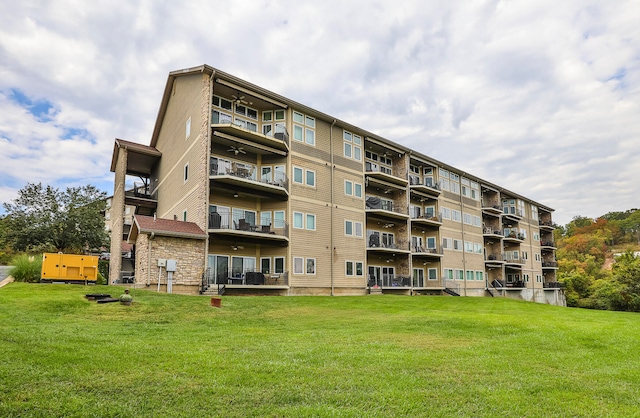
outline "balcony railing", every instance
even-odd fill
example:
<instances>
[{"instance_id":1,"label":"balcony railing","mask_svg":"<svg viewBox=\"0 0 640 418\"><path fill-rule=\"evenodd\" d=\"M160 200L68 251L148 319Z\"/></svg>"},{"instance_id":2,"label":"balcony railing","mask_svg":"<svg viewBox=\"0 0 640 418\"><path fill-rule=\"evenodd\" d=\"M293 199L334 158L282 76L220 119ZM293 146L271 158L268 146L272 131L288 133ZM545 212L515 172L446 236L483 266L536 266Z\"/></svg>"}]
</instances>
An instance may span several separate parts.
<instances>
[{"instance_id":1,"label":"balcony railing","mask_svg":"<svg viewBox=\"0 0 640 418\"><path fill-rule=\"evenodd\" d=\"M483 230L483 234L488 235L498 235L502 236L503 234L503 233L500 229L489 227L484 227Z\"/></svg>"},{"instance_id":2,"label":"balcony railing","mask_svg":"<svg viewBox=\"0 0 640 418\"><path fill-rule=\"evenodd\" d=\"M563 282L547 282L543 283L543 288L565 288L566 284Z\"/></svg>"},{"instance_id":3,"label":"balcony railing","mask_svg":"<svg viewBox=\"0 0 640 418\"><path fill-rule=\"evenodd\" d=\"M509 264L515 264L524 265L526 260L521 259L519 258L515 258L507 254L504 258L504 261Z\"/></svg>"},{"instance_id":4,"label":"balcony railing","mask_svg":"<svg viewBox=\"0 0 640 418\"><path fill-rule=\"evenodd\" d=\"M368 287L381 287L392 288L396 287L400 288L405 287L411 287L411 277L403 275L398 275L384 274L380 277L369 276L368 283Z\"/></svg>"},{"instance_id":5,"label":"balcony railing","mask_svg":"<svg viewBox=\"0 0 640 418\"><path fill-rule=\"evenodd\" d=\"M553 222L551 221L547 221L539 220L539 225L541 226L552 227L553 229Z\"/></svg>"},{"instance_id":6,"label":"balcony railing","mask_svg":"<svg viewBox=\"0 0 640 418\"><path fill-rule=\"evenodd\" d=\"M410 211L410 215L411 219L416 220L420 220L436 222L442 223L442 214L440 213L437 215L433 215L432 213L428 213L423 215L419 214L415 211Z\"/></svg>"},{"instance_id":7,"label":"balcony railing","mask_svg":"<svg viewBox=\"0 0 640 418\"><path fill-rule=\"evenodd\" d=\"M412 253L421 254L443 255L444 253L442 248L427 248L420 246L412 245L411 248Z\"/></svg>"},{"instance_id":8,"label":"balcony railing","mask_svg":"<svg viewBox=\"0 0 640 418\"><path fill-rule=\"evenodd\" d=\"M230 165L232 166L214 163L212 159L209 176L213 177L227 175L255 182L281 187L288 190L288 178L285 172L277 171L262 174L259 178L256 173L259 171L256 166L244 164L240 165L233 163Z\"/></svg>"},{"instance_id":9,"label":"balcony railing","mask_svg":"<svg viewBox=\"0 0 640 418\"><path fill-rule=\"evenodd\" d=\"M394 241L391 237L380 234L381 233L375 234L379 231L367 231L367 249L387 249L394 250L409 251L410 247L409 242L404 240Z\"/></svg>"},{"instance_id":10,"label":"balcony railing","mask_svg":"<svg viewBox=\"0 0 640 418\"><path fill-rule=\"evenodd\" d=\"M555 261L543 261L542 263L542 267L545 268L554 268L558 267L558 263Z\"/></svg>"},{"instance_id":11,"label":"balcony railing","mask_svg":"<svg viewBox=\"0 0 640 418\"><path fill-rule=\"evenodd\" d=\"M247 232L259 234L281 236L288 237L289 229L287 222L280 220L275 220L272 222L265 222L258 223L253 219L239 218L231 213L223 213L213 212L209 214L209 230L227 230Z\"/></svg>"},{"instance_id":12,"label":"balcony railing","mask_svg":"<svg viewBox=\"0 0 640 418\"><path fill-rule=\"evenodd\" d=\"M250 269L230 269L227 271L214 271L209 267L207 277L205 277L206 285L261 285L284 286L288 285L288 272L278 273L267 273Z\"/></svg>"},{"instance_id":13,"label":"balcony railing","mask_svg":"<svg viewBox=\"0 0 640 418\"><path fill-rule=\"evenodd\" d=\"M412 280L412 286L416 288L421 288L431 286L436 286L439 282L438 278L416 277L415 276Z\"/></svg>"},{"instance_id":14,"label":"balcony railing","mask_svg":"<svg viewBox=\"0 0 640 418\"><path fill-rule=\"evenodd\" d=\"M249 125L238 121L234 121L229 117L220 113L214 109L212 112L212 117L211 121L212 125L225 125L242 129L245 131L251 132L257 135L262 135L266 137L271 137L280 140L289 145L289 135L285 125L277 123L273 126L273 130L263 133L258 132L258 125L253 123Z\"/></svg>"},{"instance_id":15,"label":"balcony railing","mask_svg":"<svg viewBox=\"0 0 640 418\"><path fill-rule=\"evenodd\" d=\"M436 191L440 191L441 189L440 185L433 180L433 178L429 177L424 178L424 181L421 181L420 177L415 175L409 175L409 182L410 186L423 186L432 189Z\"/></svg>"},{"instance_id":16,"label":"balcony railing","mask_svg":"<svg viewBox=\"0 0 640 418\"><path fill-rule=\"evenodd\" d=\"M485 261L503 261L505 260L505 256L502 254L489 254L485 256Z\"/></svg>"},{"instance_id":17,"label":"balcony railing","mask_svg":"<svg viewBox=\"0 0 640 418\"><path fill-rule=\"evenodd\" d=\"M541 244L541 246L546 247L555 247L555 245L553 241L542 241Z\"/></svg>"}]
</instances>

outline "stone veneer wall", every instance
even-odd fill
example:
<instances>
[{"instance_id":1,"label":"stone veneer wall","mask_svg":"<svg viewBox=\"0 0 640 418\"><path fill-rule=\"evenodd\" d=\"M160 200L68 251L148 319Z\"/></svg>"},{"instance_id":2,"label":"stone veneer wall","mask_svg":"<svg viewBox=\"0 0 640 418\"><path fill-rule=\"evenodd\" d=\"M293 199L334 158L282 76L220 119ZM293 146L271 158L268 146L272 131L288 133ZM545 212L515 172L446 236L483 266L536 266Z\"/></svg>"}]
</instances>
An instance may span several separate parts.
<instances>
[{"instance_id":1,"label":"stone veneer wall","mask_svg":"<svg viewBox=\"0 0 640 418\"><path fill-rule=\"evenodd\" d=\"M158 285L158 272L157 259L175 259L177 263L177 270L173 275L172 284L174 293L197 293L200 285L206 257L205 252L205 240L200 240L174 237L156 236L150 240L148 234L139 234L136 240L136 283L144 285ZM160 276L161 285L166 284L167 276L167 270L163 268ZM149 243L151 247L151 261L149 267Z\"/></svg>"}]
</instances>

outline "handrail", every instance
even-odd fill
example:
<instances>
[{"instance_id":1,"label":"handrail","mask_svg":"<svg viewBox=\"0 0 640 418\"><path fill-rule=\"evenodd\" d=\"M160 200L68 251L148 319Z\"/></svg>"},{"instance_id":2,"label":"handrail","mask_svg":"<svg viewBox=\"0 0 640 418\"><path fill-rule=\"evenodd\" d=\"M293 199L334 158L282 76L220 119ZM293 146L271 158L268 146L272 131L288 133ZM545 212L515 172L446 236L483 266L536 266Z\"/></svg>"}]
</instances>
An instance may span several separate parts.
<instances>
[{"instance_id":1,"label":"handrail","mask_svg":"<svg viewBox=\"0 0 640 418\"><path fill-rule=\"evenodd\" d=\"M254 219L237 218L233 213L223 213L213 212L209 214L209 223L208 228L215 230L232 230L282 236L289 237L289 226L287 222L282 220L274 220L272 224L270 221L268 224L256 223Z\"/></svg>"},{"instance_id":2,"label":"handrail","mask_svg":"<svg viewBox=\"0 0 640 418\"><path fill-rule=\"evenodd\" d=\"M224 288L226 284L247 285L288 285L288 272L276 273L264 273L261 271L254 269L248 269L236 270L232 268L223 272L212 272L211 268L207 268L207 275L206 279L203 276L203 284L206 281L207 287L213 285Z\"/></svg>"},{"instance_id":3,"label":"handrail","mask_svg":"<svg viewBox=\"0 0 640 418\"><path fill-rule=\"evenodd\" d=\"M258 178L256 173L260 171L260 167L243 163L241 166L236 164L234 161L230 167L212 162L210 164L209 177L228 175L256 182L285 188L287 191L289 188L289 181L286 173L279 171L274 171L270 173L262 175Z\"/></svg>"}]
</instances>

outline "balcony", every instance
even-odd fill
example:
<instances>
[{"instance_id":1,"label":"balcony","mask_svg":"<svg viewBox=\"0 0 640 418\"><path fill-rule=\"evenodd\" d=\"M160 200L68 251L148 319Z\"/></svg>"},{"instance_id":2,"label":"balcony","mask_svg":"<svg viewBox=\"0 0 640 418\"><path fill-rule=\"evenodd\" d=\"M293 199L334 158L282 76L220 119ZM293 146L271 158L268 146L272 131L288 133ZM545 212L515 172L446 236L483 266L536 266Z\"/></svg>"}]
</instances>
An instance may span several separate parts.
<instances>
[{"instance_id":1,"label":"balcony","mask_svg":"<svg viewBox=\"0 0 640 418\"><path fill-rule=\"evenodd\" d=\"M429 226L434 226L438 227L442 225L442 217L440 213L436 216L429 216L433 214L428 213L424 215L419 215L413 212L410 216L413 223L418 224Z\"/></svg>"},{"instance_id":2,"label":"balcony","mask_svg":"<svg viewBox=\"0 0 640 418\"><path fill-rule=\"evenodd\" d=\"M209 216L208 232L212 234L220 235L232 240L251 241L263 244L288 245L289 239L289 227L286 221L276 220L273 225L270 223L266 225L258 224L251 220L234 218L231 213L225 213L211 212Z\"/></svg>"},{"instance_id":3,"label":"balcony","mask_svg":"<svg viewBox=\"0 0 640 418\"><path fill-rule=\"evenodd\" d=\"M542 264L542 268L545 269L557 269L558 267L558 263L555 261L543 261Z\"/></svg>"},{"instance_id":4,"label":"balcony","mask_svg":"<svg viewBox=\"0 0 640 418\"><path fill-rule=\"evenodd\" d=\"M564 282L546 282L544 283L543 284L543 288L548 289L564 289L566 285Z\"/></svg>"},{"instance_id":5,"label":"balcony","mask_svg":"<svg viewBox=\"0 0 640 418\"><path fill-rule=\"evenodd\" d=\"M483 214L500 217L499 216L503 214L503 210L501 206L494 202L487 202L483 201L482 204L482 210Z\"/></svg>"},{"instance_id":6,"label":"balcony","mask_svg":"<svg viewBox=\"0 0 640 418\"><path fill-rule=\"evenodd\" d=\"M506 228L503 232L503 238L505 242L519 243L523 243L525 239L524 235L512 229L511 230L507 229Z\"/></svg>"},{"instance_id":7,"label":"balcony","mask_svg":"<svg viewBox=\"0 0 640 418\"><path fill-rule=\"evenodd\" d=\"M553 241L542 241L540 244L542 249L547 250L554 250L556 249L555 244Z\"/></svg>"},{"instance_id":8,"label":"balcony","mask_svg":"<svg viewBox=\"0 0 640 418\"><path fill-rule=\"evenodd\" d=\"M412 287L419 289L426 289L433 288L440 289L442 288L442 284L441 280L437 278L433 279L428 278L414 277L412 280Z\"/></svg>"},{"instance_id":9,"label":"balcony","mask_svg":"<svg viewBox=\"0 0 640 418\"><path fill-rule=\"evenodd\" d=\"M366 213L379 215L385 218L389 218L401 220L405 220L409 218L409 214L405 213L399 208L393 202L389 200L382 199L376 196L366 196Z\"/></svg>"},{"instance_id":10,"label":"balcony","mask_svg":"<svg viewBox=\"0 0 640 418\"><path fill-rule=\"evenodd\" d=\"M539 225L540 229L551 231L555 229L555 228L552 221L547 221L539 220Z\"/></svg>"},{"instance_id":11,"label":"balcony","mask_svg":"<svg viewBox=\"0 0 640 418\"><path fill-rule=\"evenodd\" d=\"M408 242L402 241L395 242L392 235L375 231L367 231L367 250L369 251L389 254L402 253L410 254L410 247Z\"/></svg>"},{"instance_id":12,"label":"balcony","mask_svg":"<svg viewBox=\"0 0 640 418\"><path fill-rule=\"evenodd\" d=\"M503 267L501 266L505 264L504 258L505 258L503 254L489 254L485 256L485 264L489 267L493 266L494 267Z\"/></svg>"},{"instance_id":13,"label":"balcony","mask_svg":"<svg viewBox=\"0 0 640 418\"><path fill-rule=\"evenodd\" d=\"M365 169L366 175L370 178L382 181L406 188L408 181L405 177L406 173L397 168L393 168L369 161L365 161Z\"/></svg>"},{"instance_id":14,"label":"balcony","mask_svg":"<svg viewBox=\"0 0 640 418\"><path fill-rule=\"evenodd\" d=\"M289 135L285 126L280 124L276 124L272 135L271 132L267 135L247 128L239 124L232 123L230 120L213 117L211 126L212 130L213 140L216 141L221 140L224 144L225 141L233 143L234 142L245 147L254 148L260 152L268 151L271 149L281 152L289 152Z\"/></svg>"},{"instance_id":15,"label":"balcony","mask_svg":"<svg viewBox=\"0 0 640 418\"><path fill-rule=\"evenodd\" d=\"M518 222L522 219L523 215L522 211L519 209L509 206L505 207L502 214L503 218L516 222Z\"/></svg>"},{"instance_id":16,"label":"balcony","mask_svg":"<svg viewBox=\"0 0 640 418\"><path fill-rule=\"evenodd\" d=\"M507 253L504 258L504 261L506 265L507 266L520 269L525 263L527 261L525 260L511 256Z\"/></svg>"},{"instance_id":17,"label":"balcony","mask_svg":"<svg viewBox=\"0 0 640 418\"><path fill-rule=\"evenodd\" d=\"M135 212L136 214L152 216L156 210L158 202L157 197L157 192L151 193L150 187L148 184L134 183L134 187L131 190L125 191L125 205L136 206Z\"/></svg>"},{"instance_id":18,"label":"balcony","mask_svg":"<svg viewBox=\"0 0 640 418\"><path fill-rule=\"evenodd\" d=\"M247 269L230 269L227 271L219 271L215 272L207 269L203 283L206 287L220 285L224 285L227 287L253 287L257 286L276 287L288 287L288 272L271 274Z\"/></svg>"},{"instance_id":19,"label":"balcony","mask_svg":"<svg viewBox=\"0 0 640 418\"><path fill-rule=\"evenodd\" d=\"M393 288L411 288L411 277L403 275L399 275L383 274L382 277L369 277L368 283L368 287Z\"/></svg>"},{"instance_id":20,"label":"balcony","mask_svg":"<svg viewBox=\"0 0 640 418\"><path fill-rule=\"evenodd\" d=\"M411 251L412 255L417 256L432 257L439 258L443 257L443 248L426 248L421 246L411 245Z\"/></svg>"},{"instance_id":21,"label":"balcony","mask_svg":"<svg viewBox=\"0 0 640 418\"><path fill-rule=\"evenodd\" d=\"M425 177L423 182L420 177L415 175L409 175L409 184L411 189L417 191L425 193L436 197L440 195L441 193L439 184L435 183L432 177Z\"/></svg>"},{"instance_id":22,"label":"balcony","mask_svg":"<svg viewBox=\"0 0 640 418\"><path fill-rule=\"evenodd\" d=\"M491 238L502 239L503 237L503 231L499 229L490 227L484 227L483 230L483 236L486 237Z\"/></svg>"},{"instance_id":23,"label":"balcony","mask_svg":"<svg viewBox=\"0 0 640 418\"><path fill-rule=\"evenodd\" d=\"M235 163L227 164L223 164L215 163L216 157L211 158L209 177L213 186L222 186L231 190L240 190L257 197L276 198L280 200L288 200L288 195L289 181L286 173L279 171L265 173L260 176L256 174L260 171L259 167L252 165Z\"/></svg>"}]
</instances>

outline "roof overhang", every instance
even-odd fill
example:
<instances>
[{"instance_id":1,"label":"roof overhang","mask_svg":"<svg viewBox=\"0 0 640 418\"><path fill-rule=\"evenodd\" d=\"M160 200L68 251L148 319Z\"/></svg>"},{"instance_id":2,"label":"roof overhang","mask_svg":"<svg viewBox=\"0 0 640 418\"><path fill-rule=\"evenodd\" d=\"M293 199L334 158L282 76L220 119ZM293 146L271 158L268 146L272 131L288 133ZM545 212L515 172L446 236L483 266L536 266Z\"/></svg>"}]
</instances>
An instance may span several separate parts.
<instances>
[{"instance_id":1,"label":"roof overhang","mask_svg":"<svg viewBox=\"0 0 640 418\"><path fill-rule=\"evenodd\" d=\"M114 146L110 171L115 173L116 169L118 152L121 148L127 150L127 162L126 173L132 175L140 175L145 177L149 176L153 167L161 157L163 153L152 147L116 138Z\"/></svg>"}]
</instances>

